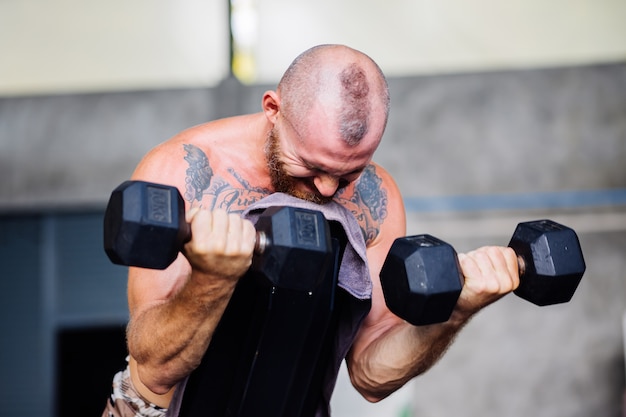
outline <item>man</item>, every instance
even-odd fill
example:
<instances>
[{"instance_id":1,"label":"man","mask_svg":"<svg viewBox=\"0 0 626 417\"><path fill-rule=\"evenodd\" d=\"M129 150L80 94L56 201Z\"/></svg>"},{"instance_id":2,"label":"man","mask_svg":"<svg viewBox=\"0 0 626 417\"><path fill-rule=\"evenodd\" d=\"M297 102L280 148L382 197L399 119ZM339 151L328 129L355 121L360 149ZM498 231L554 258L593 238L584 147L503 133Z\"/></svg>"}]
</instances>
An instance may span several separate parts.
<instances>
[{"instance_id":1,"label":"man","mask_svg":"<svg viewBox=\"0 0 626 417\"><path fill-rule=\"evenodd\" d=\"M150 151L136 169L132 178L177 186L185 198L193 237L176 261L164 271L129 268L128 297L131 317L127 332L130 382L126 382L156 413L168 407L177 385L198 366L239 279L251 264L255 235L254 226L239 215L247 206L275 192L282 192L320 204L335 200L353 213L365 237L367 259L373 284L371 309L365 318L346 358L351 380L355 388L369 401L378 402L432 366L474 313L515 289L519 283L516 256L510 248L487 247L458 256L466 282L450 321L437 325L414 327L392 314L385 305L378 276L393 240L406 234L405 214L400 192L389 174L371 159L383 135L389 110L389 99L386 81L378 66L366 55L345 46L324 44L306 51L295 60L285 73L276 90L264 93L261 113L218 120L188 129Z\"/></svg>"}]
</instances>

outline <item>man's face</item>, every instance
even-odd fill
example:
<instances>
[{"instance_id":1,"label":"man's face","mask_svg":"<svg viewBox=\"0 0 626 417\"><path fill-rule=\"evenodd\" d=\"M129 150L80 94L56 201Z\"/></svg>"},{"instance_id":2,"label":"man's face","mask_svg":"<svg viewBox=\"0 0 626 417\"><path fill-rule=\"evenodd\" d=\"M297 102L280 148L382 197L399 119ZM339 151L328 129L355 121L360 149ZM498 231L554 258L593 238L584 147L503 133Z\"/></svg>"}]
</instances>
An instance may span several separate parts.
<instances>
[{"instance_id":1,"label":"man's face","mask_svg":"<svg viewBox=\"0 0 626 417\"><path fill-rule=\"evenodd\" d=\"M325 204L333 200L333 196L324 196L317 192L312 180L309 178L298 178L288 175L284 168L284 164L280 159L280 154L281 156L278 132L275 126L269 133L266 145L266 154L271 182L275 191L284 193L318 204ZM307 185L306 189L301 188L302 183ZM310 189L316 191L306 191Z\"/></svg>"},{"instance_id":2,"label":"man's face","mask_svg":"<svg viewBox=\"0 0 626 417\"><path fill-rule=\"evenodd\" d=\"M336 123L328 112L314 110L308 113L309 118L304 126L295 127L281 112L269 133L266 145L266 156L273 188L278 192L283 192L319 204L329 203L338 191L356 180L369 164L378 144L380 137L375 134L353 146L348 145L342 138Z\"/></svg>"}]
</instances>

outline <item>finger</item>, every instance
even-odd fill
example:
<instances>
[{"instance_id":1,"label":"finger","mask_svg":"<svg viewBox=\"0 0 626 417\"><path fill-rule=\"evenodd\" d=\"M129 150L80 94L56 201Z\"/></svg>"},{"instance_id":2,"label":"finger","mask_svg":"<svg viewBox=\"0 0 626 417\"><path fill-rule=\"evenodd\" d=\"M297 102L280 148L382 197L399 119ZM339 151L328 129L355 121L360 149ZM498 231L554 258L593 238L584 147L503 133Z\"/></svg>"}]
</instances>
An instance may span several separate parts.
<instances>
[{"instance_id":1,"label":"finger","mask_svg":"<svg viewBox=\"0 0 626 417\"><path fill-rule=\"evenodd\" d=\"M228 214L225 210L215 210L210 213L212 221L211 222L210 229L208 229L208 237L211 241L207 243L217 251L224 251L226 247L228 238L229 221Z\"/></svg>"},{"instance_id":2,"label":"finger","mask_svg":"<svg viewBox=\"0 0 626 417\"><path fill-rule=\"evenodd\" d=\"M213 218L210 212L204 209L198 209L191 211L190 222L192 238L190 244L194 247L196 251L205 251L210 241L209 234L213 227Z\"/></svg>"},{"instance_id":3,"label":"finger","mask_svg":"<svg viewBox=\"0 0 626 417\"><path fill-rule=\"evenodd\" d=\"M514 278L517 274L516 270L511 269L509 264L504 247L488 247L484 249L489 259L493 269L494 275L494 279L498 280L499 288L501 293L509 293L514 287Z\"/></svg>"},{"instance_id":4,"label":"finger","mask_svg":"<svg viewBox=\"0 0 626 417\"><path fill-rule=\"evenodd\" d=\"M497 293L506 293L511 291L519 286L519 278L516 255L511 248L490 246L491 247L483 247L470 253L486 282L488 288Z\"/></svg>"},{"instance_id":5,"label":"finger","mask_svg":"<svg viewBox=\"0 0 626 417\"><path fill-rule=\"evenodd\" d=\"M483 249L490 267L498 274L510 274L507 264L502 248L496 247L486 247Z\"/></svg>"},{"instance_id":6,"label":"finger","mask_svg":"<svg viewBox=\"0 0 626 417\"><path fill-rule=\"evenodd\" d=\"M239 253L252 255L255 247L257 234L253 223L246 219L241 218L239 215L233 214L229 216L229 222L227 250L237 251Z\"/></svg>"},{"instance_id":7,"label":"finger","mask_svg":"<svg viewBox=\"0 0 626 417\"><path fill-rule=\"evenodd\" d=\"M512 284L513 290L517 289L520 283L520 275L519 266L518 262L517 255L513 249L509 247L502 247L501 249L506 263L506 267L512 279Z\"/></svg>"},{"instance_id":8,"label":"finger","mask_svg":"<svg viewBox=\"0 0 626 417\"><path fill-rule=\"evenodd\" d=\"M242 241L243 249L251 253L253 252L256 245L257 233L254 225L251 221L247 220L242 220Z\"/></svg>"},{"instance_id":9,"label":"finger","mask_svg":"<svg viewBox=\"0 0 626 417\"><path fill-rule=\"evenodd\" d=\"M239 215L235 214L229 214L227 217L227 232L225 246L225 252L229 254L233 254L238 253L242 251L243 235L243 219Z\"/></svg>"},{"instance_id":10,"label":"finger","mask_svg":"<svg viewBox=\"0 0 626 417\"><path fill-rule=\"evenodd\" d=\"M464 277L470 277L480 275L481 271L474 259L469 254L461 253L458 255L458 259L461 266L461 271Z\"/></svg>"},{"instance_id":11,"label":"finger","mask_svg":"<svg viewBox=\"0 0 626 417\"><path fill-rule=\"evenodd\" d=\"M503 268L504 262L497 259L500 255L497 251L490 248L483 247L466 254L467 258L463 261L463 273L466 278L466 283L478 294L499 294L502 290L502 278ZM506 283L506 288L510 285Z\"/></svg>"},{"instance_id":12,"label":"finger","mask_svg":"<svg viewBox=\"0 0 626 417\"><path fill-rule=\"evenodd\" d=\"M489 275L494 271L494 267L491 260L488 255L485 251L485 248L481 248L466 253L464 256L465 257L464 264L461 265L467 265L467 272L464 268L464 275L471 277L478 277L482 276Z\"/></svg>"},{"instance_id":13,"label":"finger","mask_svg":"<svg viewBox=\"0 0 626 417\"><path fill-rule=\"evenodd\" d=\"M191 223L193 220L193 219L200 209L199 207L194 207L192 208L186 212L185 217L185 219L187 223Z\"/></svg>"}]
</instances>

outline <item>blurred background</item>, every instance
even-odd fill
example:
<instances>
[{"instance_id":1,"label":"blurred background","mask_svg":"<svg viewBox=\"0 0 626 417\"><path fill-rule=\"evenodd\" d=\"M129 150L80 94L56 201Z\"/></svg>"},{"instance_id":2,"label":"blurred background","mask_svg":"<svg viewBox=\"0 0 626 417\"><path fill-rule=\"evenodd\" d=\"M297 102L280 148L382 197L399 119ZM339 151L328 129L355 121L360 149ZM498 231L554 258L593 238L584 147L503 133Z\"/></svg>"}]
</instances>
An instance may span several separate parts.
<instances>
[{"instance_id":1,"label":"blurred background","mask_svg":"<svg viewBox=\"0 0 626 417\"><path fill-rule=\"evenodd\" d=\"M356 395L342 370L332 404L335 417L557 416L621 416L625 375L622 319L626 306L626 3L622 0L442 0L435 2L408 0L313 0L108 0L4 0L0 2L0 336L0 416L100 415L115 371L125 365L124 327L127 320L125 268L110 265L102 249L102 215L111 190L128 178L144 152L187 127L224 116L259 111L262 92L273 87L294 56L317 43L344 43L371 55L387 75L393 99L389 125L376 159L394 175L405 197L409 223L407 234L431 233L465 251L486 244L507 244L517 222L547 217L578 230L588 269L571 303L541 309L512 295L477 314L437 366L380 404L369 404Z\"/></svg>"}]
</instances>

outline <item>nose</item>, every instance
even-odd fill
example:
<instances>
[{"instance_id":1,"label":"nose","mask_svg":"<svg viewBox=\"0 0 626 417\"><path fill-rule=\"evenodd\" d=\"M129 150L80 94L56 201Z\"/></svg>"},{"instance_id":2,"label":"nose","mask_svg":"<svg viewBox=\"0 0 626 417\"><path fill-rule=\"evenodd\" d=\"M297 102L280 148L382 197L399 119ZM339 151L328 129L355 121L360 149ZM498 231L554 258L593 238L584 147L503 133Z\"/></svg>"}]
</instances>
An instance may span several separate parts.
<instances>
[{"instance_id":1,"label":"nose","mask_svg":"<svg viewBox=\"0 0 626 417\"><path fill-rule=\"evenodd\" d=\"M339 179L335 177L328 175L319 175L314 178L313 182L320 194L326 197L330 197L335 194L339 186Z\"/></svg>"}]
</instances>

